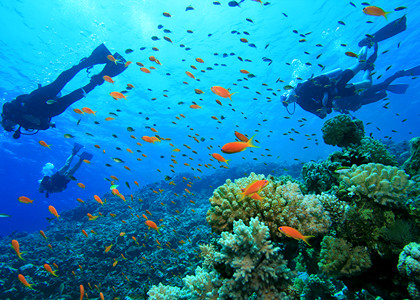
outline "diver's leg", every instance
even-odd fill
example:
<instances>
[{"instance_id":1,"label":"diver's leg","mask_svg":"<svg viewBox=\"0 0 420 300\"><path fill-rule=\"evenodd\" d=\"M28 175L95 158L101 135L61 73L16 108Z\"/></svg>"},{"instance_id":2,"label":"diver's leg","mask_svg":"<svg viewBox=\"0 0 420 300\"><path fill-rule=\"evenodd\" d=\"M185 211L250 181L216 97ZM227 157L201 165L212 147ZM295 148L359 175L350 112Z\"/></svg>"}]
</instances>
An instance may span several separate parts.
<instances>
[{"instance_id":1,"label":"diver's leg","mask_svg":"<svg viewBox=\"0 0 420 300\"><path fill-rule=\"evenodd\" d=\"M386 97L387 95L386 90L381 90L376 93L365 93L362 98L361 105L364 105L376 102Z\"/></svg>"},{"instance_id":2,"label":"diver's leg","mask_svg":"<svg viewBox=\"0 0 420 300\"><path fill-rule=\"evenodd\" d=\"M83 159L81 158L79 158L78 162L69 170L64 173L63 175L67 177L72 176L73 176L75 172L76 172L83 162Z\"/></svg>"},{"instance_id":3,"label":"diver's leg","mask_svg":"<svg viewBox=\"0 0 420 300\"><path fill-rule=\"evenodd\" d=\"M330 78L335 78L339 76L344 71L340 68L338 68L323 74L324 75Z\"/></svg>"},{"instance_id":4,"label":"diver's leg","mask_svg":"<svg viewBox=\"0 0 420 300\"><path fill-rule=\"evenodd\" d=\"M352 70L354 74L356 74L366 66L366 62L367 54L368 47L364 46L360 51L358 55L358 63L354 65L349 68L348 69Z\"/></svg>"},{"instance_id":5,"label":"diver's leg","mask_svg":"<svg viewBox=\"0 0 420 300\"><path fill-rule=\"evenodd\" d=\"M358 44L360 47L365 46L372 47L370 46L374 44L373 43L382 41L387 39L405 30L406 28L406 17L404 14L404 16L388 24L375 33L370 35L362 40Z\"/></svg>"},{"instance_id":6,"label":"diver's leg","mask_svg":"<svg viewBox=\"0 0 420 300\"><path fill-rule=\"evenodd\" d=\"M60 175L64 175L68 170L75 155L75 154L72 153L67 159L65 165L61 168L58 170L58 172Z\"/></svg>"},{"instance_id":7,"label":"diver's leg","mask_svg":"<svg viewBox=\"0 0 420 300\"><path fill-rule=\"evenodd\" d=\"M369 69L365 71L363 78L363 80L359 82L353 84L356 90L361 89L367 89L371 87L372 87L372 78L370 69Z\"/></svg>"},{"instance_id":8,"label":"diver's leg","mask_svg":"<svg viewBox=\"0 0 420 300\"><path fill-rule=\"evenodd\" d=\"M89 57L81 60L78 64L67 70L62 72L55 81L48 85L39 88L31 93L30 96L35 98L42 99L46 100L55 98L57 95L63 88L79 71L97 64L105 64L109 61L106 56L111 54L104 44L102 44L96 48Z\"/></svg>"}]
</instances>

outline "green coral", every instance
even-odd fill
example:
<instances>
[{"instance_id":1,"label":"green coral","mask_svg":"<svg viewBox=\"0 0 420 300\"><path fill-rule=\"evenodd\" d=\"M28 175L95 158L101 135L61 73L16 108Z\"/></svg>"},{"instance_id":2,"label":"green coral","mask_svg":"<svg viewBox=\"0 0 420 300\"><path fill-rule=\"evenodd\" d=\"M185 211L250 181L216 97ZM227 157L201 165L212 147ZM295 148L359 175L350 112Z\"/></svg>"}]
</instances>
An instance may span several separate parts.
<instances>
[{"instance_id":1,"label":"green coral","mask_svg":"<svg viewBox=\"0 0 420 300\"><path fill-rule=\"evenodd\" d=\"M364 137L359 145L350 145L345 148L344 153L348 153L349 156L358 156L359 160L363 160L363 164L372 163L380 163L386 165L397 166L398 164L396 157L389 152L383 143L370 137Z\"/></svg>"},{"instance_id":2,"label":"green coral","mask_svg":"<svg viewBox=\"0 0 420 300\"><path fill-rule=\"evenodd\" d=\"M325 143L330 145L342 147L347 146L351 144L360 144L361 139L364 137L364 129L363 122L357 119L353 120L347 115L343 114L334 117L326 121L321 129L323 134L323 138Z\"/></svg>"},{"instance_id":3,"label":"green coral","mask_svg":"<svg viewBox=\"0 0 420 300\"><path fill-rule=\"evenodd\" d=\"M417 299L420 294L420 244L413 242L405 246L400 254L397 267L400 274L410 279L407 289L410 295L413 299Z\"/></svg>"},{"instance_id":4,"label":"green coral","mask_svg":"<svg viewBox=\"0 0 420 300\"><path fill-rule=\"evenodd\" d=\"M324 209L318 195L303 195L298 184L289 182L282 184L269 180L269 182L260 193L261 197L266 197L261 201L246 197L241 200L240 190L245 187L250 183L256 180L260 180L265 179L264 175L258 175L251 173L249 177L238 179L232 182L228 179L225 184L217 188L210 199L211 207L208 211L206 219L209 224L216 233L220 233L224 231L232 231L234 221L239 220L243 220L245 224L249 224L251 217L257 217L269 226L271 238L275 241L285 237L278 231L278 227L286 225L297 229L305 235L316 235L326 233L331 223L328 214Z\"/></svg>"},{"instance_id":5,"label":"green coral","mask_svg":"<svg viewBox=\"0 0 420 300\"><path fill-rule=\"evenodd\" d=\"M411 154L409 158L404 162L403 167L407 174L414 176L420 174L420 137L415 137L410 140L410 152Z\"/></svg>"},{"instance_id":6,"label":"green coral","mask_svg":"<svg viewBox=\"0 0 420 300\"><path fill-rule=\"evenodd\" d=\"M356 195L364 198L371 199L377 203L387 206L401 206L405 205L410 187L414 184L413 181L409 180L408 176L404 171L397 168L380 164L369 163L367 164L358 166L354 165L346 172L340 175L340 189L344 189L348 191L349 195Z\"/></svg>"},{"instance_id":7,"label":"green coral","mask_svg":"<svg viewBox=\"0 0 420 300\"><path fill-rule=\"evenodd\" d=\"M325 236L322 241L321 244L320 260L318 264L322 272L328 275L339 277L353 277L369 269L372 264L370 258L367 248L360 246L354 246L347 241L341 238L337 238L330 236Z\"/></svg>"},{"instance_id":8,"label":"green coral","mask_svg":"<svg viewBox=\"0 0 420 300\"><path fill-rule=\"evenodd\" d=\"M314 193L318 194L324 192L328 192L332 190L334 186L338 186L337 176L335 176L334 172L337 168L341 166L338 162L333 162L326 160L328 161L314 162L309 162L304 164L302 168L302 177L304 182L310 193Z\"/></svg>"}]
</instances>

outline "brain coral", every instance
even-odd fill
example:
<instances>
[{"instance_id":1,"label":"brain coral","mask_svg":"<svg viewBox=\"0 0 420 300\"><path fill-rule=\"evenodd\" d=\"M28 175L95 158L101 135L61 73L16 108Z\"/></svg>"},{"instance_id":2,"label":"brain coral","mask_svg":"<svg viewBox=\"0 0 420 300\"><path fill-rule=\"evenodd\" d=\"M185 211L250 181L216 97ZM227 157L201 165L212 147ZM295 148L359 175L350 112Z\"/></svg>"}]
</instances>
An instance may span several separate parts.
<instances>
[{"instance_id":1,"label":"brain coral","mask_svg":"<svg viewBox=\"0 0 420 300\"><path fill-rule=\"evenodd\" d=\"M408 176L404 171L397 168L398 167L387 166L380 164L370 163L358 166L354 165L346 172L340 175L341 182L339 187L346 189L349 193L349 195L356 195L369 198L382 205L391 206L401 206L405 203L409 189L415 183L409 179Z\"/></svg>"},{"instance_id":2,"label":"brain coral","mask_svg":"<svg viewBox=\"0 0 420 300\"><path fill-rule=\"evenodd\" d=\"M252 172L249 177L238 179L233 182L228 179L225 184L217 188L210 199L211 207L207 213L207 221L215 232L220 233L224 231L232 231L234 220L243 220L245 224L249 224L251 217L257 217L268 225L272 239L277 240L284 238L277 228L286 225L297 229L305 235L315 235L327 232L331 222L328 213L324 209L322 204L317 195L303 195L298 184L289 182L285 184L279 184L270 180L267 186L264 187L260 195L265 198L261 201L246 197L241 201L240 193L242 188L244 188L253 181L265 179L264 175L257 175Z\"/></svg>"},{"instance_id":3,"label":"brain coral","mask_svg":"<svg viewBox=\"0 0 420 300\"><path fill-rule=\"evenodd\" d=\"M360 144L361 139L364 137L364 130L363 121L356 119L352 120L350 116L342 114L334 117L326 121L323 126L321 130L322 130L324 142L327 144L340 147L347 146L351 144Z\"/></svg>"},{"instance_id":4,"label":"brain coral","mask_svg":"<svg viewBox=\"0 0 420 300\"><path fill-rule=\"evenodd\" d=\"M329 275L339 277L344 276L348 277L355 276L368 269L372 265L367 248L360 246L353 247L350 243L343 239L330 236L325 236L321 243L320 261L318 264L322 272Z\"/></svg>"}]
</instances>

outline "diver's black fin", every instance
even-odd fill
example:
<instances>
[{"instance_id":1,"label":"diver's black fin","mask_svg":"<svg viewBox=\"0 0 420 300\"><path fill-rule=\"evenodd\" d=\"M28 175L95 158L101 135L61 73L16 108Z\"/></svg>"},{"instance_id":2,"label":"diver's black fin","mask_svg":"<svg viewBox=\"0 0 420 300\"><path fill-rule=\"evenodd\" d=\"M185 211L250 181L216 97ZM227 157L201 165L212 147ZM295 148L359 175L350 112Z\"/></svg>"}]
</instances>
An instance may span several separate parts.
<instances>
[{"instance_id":1,"label":"diver's black fin","mask_svg":"<svg viewBox=\"0 0 420 300\"><path fill-rule=\"evenodd\" d=\"M405 70L405 76L419 76L420 74L420 65L417 66L407 70Z\"/></svg>"},{"instance_id":2,"label":"diver's black fin","mask_svg":"<svg viewBox=\"0 0 420 300\"><path fill-rule=\"evenodd\" d=\"M75 154L81 149L84 147L84 146L78 143L74 143L74 147L73 148L72 153Z\"/></svg>"},{"instance_id":3,"label":"diver's black fin","mask_svg":"<svg viewBox=\"0 0 420 300\"><path fill-rule=\"evenodd\" d=\"M93 157L93 155L87 152L83 152L83 153L79 155L80 159L83 160L91 160Z\"/></svg>"},{"instance_id":4,"label":"diver's black fin","mask_svg":"<svg viewBox=\"0 0 420 300\"><path fill-rule=\"evenodd\" d=\"M105 64L109 62L111 62L110 61L107 56L112 54L111 53L106 46L102 43L96 48L95 48L90 56L81 60L79 64L82 68L92 67L93 65L100 64Z\"/></svg>"},{"instance_id":5,"label":"diver's black fin","mask_svg":"<svg viewBox=\"0 0 420 300\"><path fill-rule=\"evenodd\" d=\"M386 89L386 90L391 92L395 94L404 94L409 86L409 84L392 84L394 85L389 85Z\"/></svg>"},{"instance_id":6,"label":"diver's black fin","mask_svg":"<svg viewBox=\"0 0 420 300\"><path fill-rule=\"evenodd\" d=\"M359 47L361 47L366 46L371 47L373 43L382 41L394 36L401 32L406 30L406 15L404 15L404 16L400 18L395 20L384 27L375 33L365 38L358 43Z\"/></svg>"}]
</instances>

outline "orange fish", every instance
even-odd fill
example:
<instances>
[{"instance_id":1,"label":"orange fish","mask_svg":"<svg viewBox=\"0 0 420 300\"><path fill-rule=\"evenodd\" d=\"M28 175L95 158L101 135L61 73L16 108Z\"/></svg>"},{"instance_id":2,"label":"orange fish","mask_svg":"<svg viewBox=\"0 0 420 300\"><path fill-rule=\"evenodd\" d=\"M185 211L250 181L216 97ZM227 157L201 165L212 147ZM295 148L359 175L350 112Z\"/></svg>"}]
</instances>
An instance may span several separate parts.
<instances>
[{"instance_id":1,"label":"orange fish","mask_svg":"<svg viewBox=\"0 0 420 300\"><path fill-rule=\"evenodd\" d=\"M42 146L50 149L50 146L52 145L48 145L45 141L41 140L40 142L39 140L39 144Z\"/></svg>"},{"instance_id":2,"label":"orange fish","mask_svg":"<svg viewBox=\"0 0 420 300\"><path fill-rule=\"evenodd\" d=\"M80 285L80 299L78 300L83 300L84 294L84 290L85 292L84 287L83 285Z\"/></svg>"},{"instance_id":3,"label":"orange fish","mask_svg":"<svg viewBox=\"0 0 420 300\"><path fill-rule=\"evenodd\" d=\"M239 71L244 74L249 74L249 71L242 69Z\"/></svg>"},{"instance_id":4,"label":"orange fish","mask_svg":"<svg viewBox=\"0 0 420 300\"><path fill-rule=\"evenodd\" d=\"M171 14L166 12L163 12L163 16L167 17L171 17Z\"/></svg>"},{"instance_id":5,"label":"orange fish","mask_svg":"<svg viewBox=\"0 0 420 300\"><path fill-rule=\"evenodd\" d=\"M88 234L87 233L83 228L82 232L87 238L88 236Z\"/></svg>"},{"instance_id":6,"label":"orange fish","mask_svg":"<svg viewBox=\"0 0 420 300\"><path fill-rule=\"evenodd\" d=\"M53 271L50 265L46 264L44 264L44 269L51 274L56 277L59 277L55 274L57 271L58 270L54 271Z\"/></svg>"},{"instance_id":7,"label":"orange fish","mask_svg":"<svg viewBox=\"0 0 420 300\"><path fill-rule=\"evenodd\" d=\"M77 109L72 110L76 113L79 114L83 114L85 113L81 110L76 108Z\"/></svg>"},{"instance_id":8,"label":"orange fish","mask_svg":"<svg viewBox=\"0 0 420 300\"><path fill-rule=\"evenodd\" d=\"M21 196L18 198L19 202L27 204L32 203L33 203L33 200L32 200L25 196Z\"/></svg>"},{"instance_id":9,"label":"orange fish","mask_svg":"<svg viewBox=\"0 0 420 300\"><path fill-rule=\"evenodd\" d=\"M159 231L159 229L163 226L159 227L156 224L156 223L150 220L147 220L145 223L149 228L150 231L150 228L157 230L158 233L161 234Z\"/></svg>"},{"instance_id":10,"label":"orange fish","mask_svg":"<svg viewBox=\"0 0 420 300\"><path fill-rule=\"evenodd\" d=\"M144 67L140 68L141 71L145 73L150 73L152 72L148 69Z\"/></svg>"},{"instance_id":11,"label":"orange fish","mask_svg":"<svg viewBox=\"0 0 420 300\"><path fill-rule=\"evenodd\" d=\"M103 75L103 79L108 82L114 84L114 80L109 76L105 75L104 77Z\"/></svg>"},{"instance_id":12,"label":"orange fish","mask_svg":"<svg viewBox=\"0 0 420 300\"><path fill-rule=\"evenodd\" d=\"M220 100L216 99L215 101L217 101L215 102L222 106L222 104Z\"/></svg>"},{"instance_id":13,"label":"orange fish","mask_svg":"<svg viewBox=\"0 0 420 300\"><path fill-rule=\"evenodd\" d=\"M81 203L85 203L82 199L78 198L77 197L77 201Z\"/></svg>"},{"instance_id":14,"label":"orange fish","mask_svg":"<svg viewBox=\"0 0 420 300\"><path fill-rule=\"evenodd\" d=\"M241 141L244 142L248 142L249 139L244 135L236 131L234 133L237 138Z\"/></svg>"},{"instance_id":15,"label":"orange fish","mask_svg":"<svg viewBox=\"0 0 420 300\"><path fill-rule=\"evenodd\" d=\"M382 16L386 19L387 19L387 15L392 12L386 12L381 8L374 6L368 6L363 8L363 12L368 15L373 16Z\"/></svg>"},{"instance_id":16,"label":"orange fish","mask_svg":"<svg viewBox=\"0 0 420 300\"><path fill-rule=\"evenodd\" d=\"M211 91L217 95L223 98L228 98L232 101L231 96L236 93L229 93L229 90L226 89L220 86L213 86L212 88L211 86Z\"/></svg>"},{"instance_id":17,"label":"orange fish","mask_svg":"<svg viewBox=\"0 0 420 300\"><path fill-rule=\"evenodd\" d=\"M126 98L127 97L123 94L119 92L112 92L110 93L111 97L112 97L116 100L124 98L125 100Z\"/></svg>"},{"instance_id":18,"label":"orange fish","mask_svg":"<svg viewBox=\"0 0 420 300\"><path fill-rule=\"evenodd\" d=\"M196 109L201 109L202 107L198 105L194 104L189 106L191 107L189 108Z\"/></svg>"},{"instance_id":19,"label":"orange fish","mask_svg":"<svg viewBox=\"0 0 420 300\"><path fill-rule=\"evenodd\" d=\"M134 87L134 85L130 84L129 82L127 85L128 88L133 89Z\"/></svg>"},{"instance_id":20,"label":"orange fish","mask_svg":"<svg viewBox=\"0 0 420 300\"><path fill-rule=\"evenodd\" d=\"M47 235L46 237L45 233L41 230L39 231L42 236L43 236L46 241L47 239Z\"/></svg>"},{"instance_id":21,"label":"orange fish","mask_svg":"<svg viewBox=\"0 0 420 300\"><path fill-rule=\"evenodd\" d=\"M242 193L239 193L242 195L241 200L246 196L252 195L252 194L260 192L265 186L269 183L268 180L256 180L251 183L244 189L242 189Z\"/></svg>"},{"instance_id":22,"label":"orange fish","mask_svg":"<svg viewBox=\"0 0 420 300\"><path fill-rule=\"evenodd\" d=\"M195 93L198 94L203 94L204 92L200 89L194 89Z\"/></svg>"},{"instance_id":23,"label":"orange fish","mask_svg":"<svg viewBox=\"0 0 420 300\"><path fill-rule=\"evenodd\" d=\"M156 133L158 133L158 131L154 128L150 128L151 130L152 131Z\"/></svg>"},{"instance_id":24,"label":"orange fish","mask_svg":"<svg viewBox=\"0 0 420 300\"><path fill-rule=\"evenodd\" d=\"M94 216L89 213L87 213L87 215L89 219L89 221L93 221L97 219L98 218L100 217L98 216Z\"/></svg>"},{"instance_id":25,"label":"orange fish","mask_svg":"<svg viewBox=\"0 0 420 300\"><path fill-rule=\"evenodd\" d=\"M22 258L22 254L24 254L20 252L20 248L19 243L17 240L12 240L11 244L12 248L13 248L20 259L25 260Z\"/></svg>"},{"instance_id":26,"label":"orange fish","mask_svg":"<svg viewBox=\"0 0 420 300\"><path fill-rule=\"evenodd\" d=\"M20 275L19 273L18 278L22 284L26 286L31 289L33 289L32 286L34 284L29 284L25 278L21 273Z\"/></svg>"},{"instance_id":27,"label":"orange fish","mask_svg":"<svg viewBox=\"0 0 420 300\"><path fill-rule=\"evenodd\" d=\"M308 243L308 239L313 237L315 236L304 236L297 230L293 228L286 226L281 226L277 229L281 232L287 236L293 238L297 240L302 240L310 246L312 246Z\"/></svg>"},{"instance_id":28,"label":"orange fish","mask_svg":"<svg viewBox=\"0 0 420 300\"><path fill-rule=\"evenodd\" d=\"M112 117L108 117L104 119L106 120L104 121L109 121L114 120L116 119Z\"/></svg>"},{"instance_id":29,"label":"orange fish","mask_svg":"<svg viewBox=\"0 0 420 300\"><path fill-rule=\"evenodd\" d=\"M214 158L220 162L223 162L227 164L228 166L228 161L229 161L231 160L227 160L221 156L221 155L217 153L213 153L212 156Z\"/></svg>"},{"instance_id":30,"label":"orange fish","mask_svg":"<svg viewBox=\"0 0 420 300\"><path fill-rule=\"evenodd\" d=\"M243 151L247 148L250 147L252 147L259 148L251 143L255 135L254 136L250 138L247 142L233 142L225 144L222 148L221 151L225 153L230 154L239 152Z\"/></svg>"},{"instance_id":31,"label":"orange fish","mask_svg":"<svg viewBox=\"0 0 420 300\"><path fill-rule=\"evenodd\" d=\"M77 184L80 188L85 189L85 185L82 183L77 183Z\"/></svg>"},{"instance_id":32,"label":"orange fish","mask_svg":"<svg viewBox=\"0 0 420 300\"><path fill-rule=\"evenodd\" d=\"M248 40L244 38L241 38L240 41L244 43L248 43Z\"/></svg>"},{"instance_id":33,"label":"orange fish","mask_svg":"<svg viewBox=\"0 0 420 300\"><path fill-rule=\"evenodd\" d=\"M104 204L100 197L98 195L94 195L94 199L99 203L102 205Z\"/></svg>"},{"instance_id":34,"label":"orange fish","mask_svg":"<svg viewBox=\"0 0 420 300\"><path fill-rule=\"evenodd\" d=\"M124 66L126 69L132 62L131 61L127 61Z\"/></svg>"},{"instance_id":35,"label":"orange fish","mask_svg":"<svg viewBox=\"0 0 420 300\"><path fill-rule=\"evenodd\" d=\"M353 52L347 51L349 52L345 52L345 56L346 54L347 56L356 58L359 56Z\"/></svg>"},{"instance_id":36,"label":"orange fish","mask_svg":"<svg viewBox=\"0 0 420 300\"><path fill-rule=\"evenodd\" d=\"M109 55L108 54L107 59L115 63L116 65L118 61L119 60L117 60L111 55Z\"/></svg>"},{"instance_id":37,"label":"orange fish","mask_svg":"<svg viewBox=\"0 0 420 300\"><path fill-rule=\"evenodd\" d=\"M199 58L196 58L196 61L200 63L204 63L203 59Z\"/></svg>"},{"instance_id":38,"label":"orange fish","mask_svg":"<svg viewBox=\"0 0 420 300\"><path fill-rule=\"evenodd\" d=\"M56 217L57 217L58 220L59 216L56 210L53 206L50 205L48 208L51 214L52 214Z\"/></svg>"},{"instance_id":39,"label":"orange fish","mask_svg":"<svg viewBox=\"0 0 420 300\"><path fill-rule=\"evenodd\" d=\"M92 114L95 115L96 111L94 111L91 109L87 107L83 107L82 110L84 112L88 114Z\"/></svg>"},{"instance_id":40,"label":"orange fish","mask_svg":"<svg viewBox=\"0 0 420 300\"><path fill-rule=\"evenodd\" d=\"M153 62L157 60L156 59L154 56L150 56L149 59L149 60Z\"/></svg>"},{"instance_id":41,"label":"orange fish","mask_svg":"<svg viewBox=\"0 0 420 300\"><path fill-rule=\"evenodd\" d=\"M100 292L100 299L103 300L104 300L104 296L102 292ZM113 264L113 267L115 267L115 265L119 262L117 261L116 260Z\"/></svg>"},{"instance_id":42,"label":"orange fish","mask_svg":"<svg viewBox=\"0 0 420 300\"><path fill-rule=\"evenodd\" d=\"M111 245L107 246L104 251L105 253L109 252L113 245L112 243Z\"/></svg>"},{"instance_id":43,"label":"orange fish","mask_svg":"<svg viewBox=\"0 0 420 300\"><path fill-rule=\"evenodd\" d=\"M195 79L195 77L191 72L187 71L184 73L188 74L186 75L193 79Z\"/></svg>"},{"instance_id":44,"label":"orange fish","mask_svg":"<svg viewBox=\"0 0 420 300\"><path fill-rule=\"evenodd\" d=\"M145 141L149 143L154 143L154 141L151 137L147 136L142 136L142 139Z\"/></svg>"}]
</instances>

